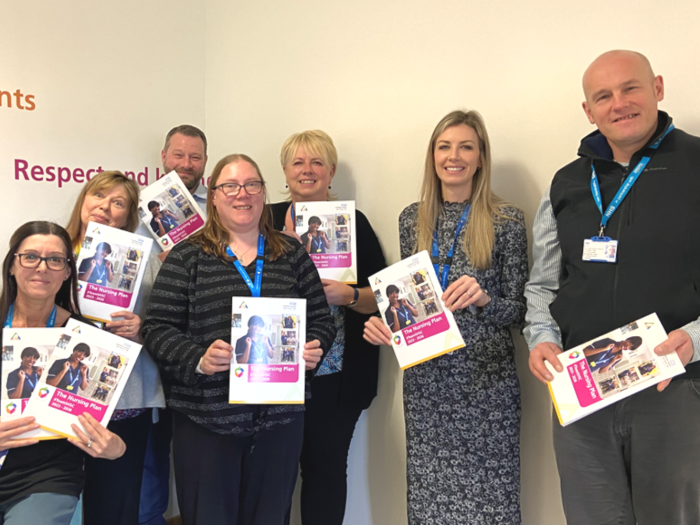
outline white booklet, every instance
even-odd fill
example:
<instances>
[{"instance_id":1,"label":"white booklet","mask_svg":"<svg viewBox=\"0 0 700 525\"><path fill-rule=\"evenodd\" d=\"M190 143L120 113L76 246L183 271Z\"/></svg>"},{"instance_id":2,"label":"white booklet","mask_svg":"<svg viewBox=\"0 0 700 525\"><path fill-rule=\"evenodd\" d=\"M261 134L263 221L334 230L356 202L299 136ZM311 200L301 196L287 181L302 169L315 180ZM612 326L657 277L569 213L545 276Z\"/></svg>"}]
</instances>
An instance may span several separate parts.
<instances>
[{"instance_id":1,"label":"white booklet","mask_svg":"<svg viewBox=\"0 0 700 525\"><path fill-rule=\"evenodd\" d=\"M55 346L64 330L63 328L3 328L3 337L1 389L1 397L2 410L0 414L0 421L7 422L26 416L25 410L32 393L36 389L43 374L47 372L47 367ZM40 428L21 435L15 439L33 438L41 440L63 438L63 437Z\"/></svg>"},{"instance_id":2,"label":"white booklet","mask_svg":"<svg viewBox=\"0 0 700 525\"><path fill-rule=\"evenodd\" d=\"M554 378L548 385L560 423L565 426L603 408L672 377L684 373L685 369L676 353L660 357L654 353L654 348L665 340L667 335L658 317L654 313L560 354L559 358L565 370L558 374L547 361L547 366Z\"/></svg>"},{"instance_id":3,"label":"white booklet","mask_svg":"<svg viewBox=\"0 0 700 525\"><path fill-rule=\"evenodd\" d=\"M141 190L138 211L140 219L146 226L162 250L169 250L189 236L203 228L205 221L201 210L188 190L176 172L174 170Z\"/></svg>"},{"instance_id":4,"label":"white booklet","mask_svg":"<svg viewBox=\"0 0 700 525\"><path fill-rule=\"evenodd\" d=\"M153 244L152 240L139 235L89 221L77 263L79 286L79 302L82 314L88 317L102 322L111 321L110 313L124 310L133 311L135 306L145 269Z\"/></svg>"},{"instance_id":5,"label":"white booklet","mask_svg":"<svg viewBox=\"0 0 700 525\"><path fill-rule=\"evenodd\" d=\"M355 201L317 201L313 202L303 202L295 204L295 225L296 233L301 237L302 243L310 255L321 277L351 284L357 284L357 262L355 208Z\"/></svg>"},{"instance_id":6,"label":"white booklet","mask_svg":"<svg viewBox=\"0 0 700 525\"><path fill-rule=\"evenodd\" d=\"M231 366L229 400L230 404L303 404L305 387L305 362L302 356L303 347L306 341L306 300L295 298L264 298L234 297L232 301L231 344L234 349Z\"/></svg>"},{"instance_id":7,"label":"white booklet","mask_svg":"<svg viewBox=\"0 0 700 525\"><path fill-rule=\"evenodd\" d=\"M427 251L423 251L394 264L370 277L370 283L382 318L393 334L392 345L402 370L466 346L453 316L441 300L442 292L429 255Z\"/></svg>"},{"instance_id":8,"label":"white booklet","mask_svg":"<svg viewBox=\"0 0 700 525\"><path fill-rule=\"evenodd\" d=\"M141 345L78 321L70 319L60 335L44 372L27 405L25 415L34 416L43 429L68 437L77 437L71 427L71 423L79 425L77 416L88 412L103 426L107 426L141 349Z\"/></svg>"}]
</instances>

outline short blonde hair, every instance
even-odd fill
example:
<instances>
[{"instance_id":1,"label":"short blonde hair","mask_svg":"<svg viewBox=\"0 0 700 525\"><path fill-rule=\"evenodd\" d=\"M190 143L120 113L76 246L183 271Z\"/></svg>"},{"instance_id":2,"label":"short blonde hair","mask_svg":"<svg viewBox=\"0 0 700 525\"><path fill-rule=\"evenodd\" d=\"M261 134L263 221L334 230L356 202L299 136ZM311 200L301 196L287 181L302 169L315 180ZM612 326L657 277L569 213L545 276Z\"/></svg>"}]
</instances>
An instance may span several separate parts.
<instances>
[{"instance_id":1,"label":"short blonde hair","mask_svg":"<svg viewBox=\"0 0 700 525\"><path fill-rule=\"evenodd\" d=\"M85 198L88 194L93 195L98 192L107 192L118 185L122 186L127 194L128 202L128 209L127 222L123 230L131 232L135 231L139 223L138 208L139 196L140 190L138 185L134 180L127 177L121 172L117 171L103 171L89 180L80 193L74 207L68 224L66 228L73 244L74 249L81 244L82 240L80 237L82 230L82 223L81 214L82 208Z\"/></svg>"},{"instance_id":2,"label":"short blonde hair","mask_svg":"<svg viewBox=\"0 0 700 525\"><path fill-rule=\"evenodd\" d=\"M291 135L283 144L280 155L280 161L283 168L289 165L299 148L303 146L306 151L313 156L322 158L329 168L337 167L337 151L331 137L323 131L319 130L309 130ZM332 200L333 196L329 190L326 197Z\"/></svg>"}]
</instances>

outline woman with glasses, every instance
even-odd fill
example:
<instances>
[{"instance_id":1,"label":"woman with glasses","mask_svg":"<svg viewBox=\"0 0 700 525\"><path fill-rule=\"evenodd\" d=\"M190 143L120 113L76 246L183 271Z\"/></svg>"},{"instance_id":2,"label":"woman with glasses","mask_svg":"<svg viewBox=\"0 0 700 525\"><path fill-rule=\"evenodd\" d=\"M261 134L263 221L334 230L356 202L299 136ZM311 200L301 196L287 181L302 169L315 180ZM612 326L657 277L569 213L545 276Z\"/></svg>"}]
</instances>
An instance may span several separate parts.
<instances>
[{"instance_id":1,"label":"woman with glasses","mask_svg":"<svg viewBox=\"0 0 700 525\"><path fill-rule=\"evenodd\" d=\"M523 324L526 307L523 294L528 271L526 230L522 211L498 198L491 190L491 158L489 140L483 120L477 112L454 111L445 116L434 129L428 147L419 201L405 208L398 219L402 260L424 249L431 253L442 289L442 299L453 314L467 346L405 370L403 381L404 409L406 427L407 459L408 517L410 525L429 523L466 523L473 525L509 524L520 525L520 467L519 446L520 400L511 329ZM375 316L366 323L365 339L375 344L391 345L392 332ZM424 281L414 275L415 283Z\"/></svg>"},{"instance_id":2,"label":"woman with glasses","mask_svg":"<svg viewBox=\"0 0 700 525\"><path fill-rule=\"evenodd\" d=\"M86 482L83 498L83 517L85 525L130 525L138 522L141 484L149 430L152 423L152 408L165 407L165 401L158 369L148 353L144 350L140 354L122 393L108 426L110 430L119 435L127 445L127 451L119 460L111 462L88 459L85 470ZM75 252L79 252L86 235L88 223L93 222L132 232L136 229L139 222L138 212L139 188L135 181L116 171L106 171L94 176L83 188L75 204L67 229ZM152 286L160 266L157 256L153 251L146 266L134 312L119 311L112 314L113 321L106 324L106 329L119 336L141 343L141 326ZM119 268L105 258L112 253L112 247L105 241L97 245L94 256L83 260L79 269L79 280L105 286L114 280ZM103 479L110 479L111 483L104 483ZM115 485L121 488L117 491L113 490Z\"/></svg>"},{"instance_id":3,"label":"woman with glasses","mask_svg":"<svg viewBox=\"0 0 700 525\"><path fill-rule=\"evenodd\" d=\"M79 438L39 441L35 439L12 439L39 426L32 416L9 422L0 422L0 523L7 525L23 525L29 523L56 525L70 523L84 480L83 466L85 457L113 460L124 454L125 445L119 436L102 427L90 415L80 415L79 419L82 429L72 425ZM80 314L77 301L77 272L69 236L64 229L53 223L37 221L22 225L11 237L9 250L3 262L3 287L0 293L0 316L4 321L4 329L19 328L63 327L70 317L89 324Z\"/></svg>"},{"instance_id":4,"label":"woman with glasses","mask_svg":"<svg viewBox=\"0 0 700 525\"><path fill-rule=\"evenodd\" d=\"M366 216L356 209L357 259L358 283L352 286L330 279L322 279L325 295L333 314L338 333L330 351L321 365L314 382L305 417L304 442L300 463L302 477L301 512L303 525L338 525L342 523L346 506L348 453L356 424L363 410L368 408L377 391L379 353L377 349L362 339L364 322L378 309L367 278L386 266L381 246ZM298 202L325 201L331 197L330 188L337 167L337 152L331 138L323 131L313 130L292 135L283 144L280 159L292 200L271 205L275 228L293 233L295 229L294 204ZM319 233L320 217L311 217L308 222L310 231L300 238L309 253L324 253L329 244L324 232ZM339 223L345 223L345 217L339 215Z\"/></svg>"},{"instance_id":5,"label":"woman with glasses","mask_svg":"<svg viewBox=\"0 0 700 525\"><path fill-rule=\"evenodd\" d=\"M202 230L176 246L169 254L155 282L143 331L147 347L160 367L169 391L168 405L173 411L173 456L179 508L184 525L207 524L265 525L282 523L291 503L303 431L304 405L229 405L230 367L234 349L231 344L232 297L299 297L307 300L307 339L303 352L309 379L320 360L330 347L336 333L317 272L309 256L299 243L276 232L272 226L263 179L257 164L246 155L229 155L218 162L211 175L207 203L207 222Z\"/></svg>"}]
</instances>

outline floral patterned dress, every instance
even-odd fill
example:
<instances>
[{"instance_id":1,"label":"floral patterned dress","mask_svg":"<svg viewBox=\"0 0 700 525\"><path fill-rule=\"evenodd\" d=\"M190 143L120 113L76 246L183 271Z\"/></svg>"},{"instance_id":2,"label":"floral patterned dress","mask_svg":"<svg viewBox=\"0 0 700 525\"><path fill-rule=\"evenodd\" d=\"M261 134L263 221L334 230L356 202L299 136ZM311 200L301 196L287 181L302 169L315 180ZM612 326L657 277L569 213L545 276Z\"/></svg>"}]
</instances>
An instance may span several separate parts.
<instances>
[{"instance_id":1,"label":"floral patterned dress","mask_svg":"<svg viewBox=\"0 0 700 525\"><path fill-rule=\"evenodd\" d=\"M519 455L520 395L510 328L522 326L526 308L523 292L527 277L527 241L523 213L518 208L503 206L499 211L513 220L500 220L496 225L492 267L487 270L474 270L462 248L463 230L455 243L454 257L447 284L466 274L474 277L493 300L483 309L461 309L454 316L467 346L406 370L403 388L407 446L408 517L411 525L441 525L464 524L475 525L520 524L520 474ZM446 203L438 222L438 246L441 259L445 256L453 239L457 223L466 203ZM402 211L399 220L402 259L411 256L416 242L416 222L418 206L415 202Z\"/></svg>"}]
</instances>

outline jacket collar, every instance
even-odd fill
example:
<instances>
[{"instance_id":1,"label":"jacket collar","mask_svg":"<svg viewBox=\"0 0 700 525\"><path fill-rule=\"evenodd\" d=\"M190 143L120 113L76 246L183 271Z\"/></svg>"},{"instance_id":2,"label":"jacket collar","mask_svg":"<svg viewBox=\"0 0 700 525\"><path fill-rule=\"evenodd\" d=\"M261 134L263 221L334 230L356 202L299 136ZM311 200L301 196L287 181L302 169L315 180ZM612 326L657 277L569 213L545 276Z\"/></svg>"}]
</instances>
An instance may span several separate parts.
<instances>
[{"instance_id":1,"label":"jacket collar","mask_svg":"<svg viewBox=\"0 0 700 525\"><path fill-rule=\"evenodd\" d=\"M606 138L598 129L582 139L578 152L578 155L582 157L588 157L594 160L603 160L614 161L613 154ZM658 111L658 122L656 131L650 140L637 152L633 155L631 160L637 158L641 152L645 151L647 148L661 137L672 123L672 119L666 112Z\"/></svg>"}]
</instances>

